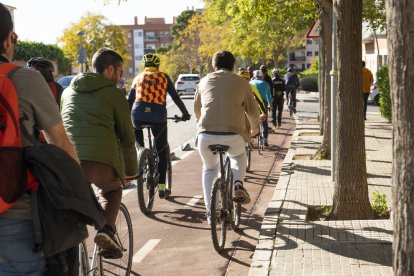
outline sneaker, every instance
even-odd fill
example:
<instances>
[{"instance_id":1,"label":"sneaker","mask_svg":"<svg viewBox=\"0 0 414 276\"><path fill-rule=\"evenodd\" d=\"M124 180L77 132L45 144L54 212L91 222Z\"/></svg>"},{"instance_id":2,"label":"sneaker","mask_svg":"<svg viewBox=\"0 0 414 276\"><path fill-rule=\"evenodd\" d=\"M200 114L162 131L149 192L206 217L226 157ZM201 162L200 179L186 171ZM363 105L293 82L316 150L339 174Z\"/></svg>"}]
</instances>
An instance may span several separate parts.
<instances>
[{"instance_id":1,"label":"sneaker","mask_svg":"<svg viewBox=\"0 0 414 276\"><path fill-rule=\"evenodd\" d=\"M277 125L273 125L272 129L275 133L278 127Z\"/></svg>"},{"instance_id":2,"label":"sneaker","mask_svg":"<svg viewBox=\"0 0 414 276\"><path fill-rule=\"evenodd\" d=\"M296 114L297 112L296 107L293 107L293 113Z\"/></svg>"},{"instance_id":3,"label":"sneaker","mask_svg":"<svg viewBox=\"0 0 414 276\"><path fill-rule=\"evenodd\" d=\"M244 187L241 181L236 181L235 184L234 190L234 194L233 201L238 202L239 202L242 204L249 204L250 202L250 197L248 193Z\"/></svg>"},{"instance_id":4,"label":"sneaker","mask_svg":"<svg viewBox=\"0 0 414 276\"><path fill-rule=\"evenodd\" d=\"M265 147L269 147L268 141L265 137L264 141L264 145Z\"/></svg>"},{"instance_id":5,"label":"sneaker","mask_svg":"<svg viewBox=\"0 0 414 276\"><path fill-rule=\"evenodd\" d=\"M105 256L109 256L114 259L119 258L121 258L123 254L122 249L116 240L114 234L114 232L111 226L107 225L106 224L103 228L98 231L94 239L94 242L101 248L104 253Z\"/></svg>"},{"instance_id":6,"label":"sneaker","mask_svg":"<svg viewBox=\"0 0 414 276\"><path fill-rule=\"evenodd\" d=\"M158 188L159 198L163 199L166 198L166 184L158 184Z\"/></svg>"}]
</instances>

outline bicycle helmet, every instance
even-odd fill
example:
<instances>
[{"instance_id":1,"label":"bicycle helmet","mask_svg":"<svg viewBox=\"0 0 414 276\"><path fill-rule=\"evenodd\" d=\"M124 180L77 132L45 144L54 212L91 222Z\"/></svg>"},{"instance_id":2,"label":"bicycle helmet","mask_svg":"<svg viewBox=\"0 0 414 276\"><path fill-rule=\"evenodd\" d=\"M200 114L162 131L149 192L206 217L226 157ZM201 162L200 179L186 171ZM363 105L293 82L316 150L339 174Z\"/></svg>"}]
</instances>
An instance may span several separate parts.
<instances>
[{"instance_id":1,"label":"bicycle helmet","mask_svg":"<svg viewBox=\"0 0 414 276\"><path fill-rule=\"evenodd\" d=\"M293 67L289 67L287 71L288 72L294 72L294 68Z\"/></svg>"},{"instance_id":2,"label":"bicycle helmet","mask_svg":"<svg viewBox=\"0 0 414 276\"><path fill-rule=\"evenodd\" d=\"M41 69L51 71L49 72L54 72L54 66L51 61L48 60L42 57L33 57L35 58L31 58L27 63L27 67L30 68L32 68L37 70Z\"/></svg>"},{"instance_id":3,"label":"bicycle helmet","mask_svg":"<svg viewBox=\"0 0 414 276\"><path fill-rule=\"evenodd\" d=\"M243 68L239 68L238 74L239 76L244 78L248 80L250 80L250 76L249 72L245 69Z\"/></svg>"},{"instance_id":4,"label":"bicycle helmet","mask_svg":"<svg viewBox=\"0 0 414 276\"><path fill-rule=\"evenodd\" d=\"M160 59L158 55L151 53L147 54L146 53L143 57L142 62L143 63L145 67L158 67L160 64Z\"/></svg>"}]
</instances>

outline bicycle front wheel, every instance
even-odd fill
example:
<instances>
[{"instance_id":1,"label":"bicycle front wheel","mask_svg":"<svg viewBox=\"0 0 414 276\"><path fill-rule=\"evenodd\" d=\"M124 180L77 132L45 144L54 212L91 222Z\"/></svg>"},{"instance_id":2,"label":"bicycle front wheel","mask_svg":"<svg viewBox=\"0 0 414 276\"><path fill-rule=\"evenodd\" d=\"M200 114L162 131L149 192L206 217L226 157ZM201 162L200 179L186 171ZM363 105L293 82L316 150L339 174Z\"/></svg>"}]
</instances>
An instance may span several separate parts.
<instances>
[{"instance_id":1,"label":"bicycle front wheel","mask_svg":"<svg viewBox=\"0 0 414 276\"><path fill-rule=\"evenodd\" d=\"M226 199L225 190L225 185L224 181L220 178L216 178L214 182L211 197L211 234L213 245L216 251L220 252L223 250L226 238L226 233L227 227L225 211L225 203Z\"/></svg>"},{"instance_id":2,"label":"bicycle front wheel","mask_svg":"<svg viewBox=\"0 0 414 276\"><path fill-rule=\"evenodd\" d=\"M86 243L87 242L83 241L79 244L79 275L82 276L88 276L90 270L88 254Z\"/></svg>"},{"instance_id":3,"label":"bicycle front wheel","mask_svg":"<svg viewBox=\"0 0 414 276\"><path fill-rule=\"evenodd\" d=\"M137 190L138 204L141 212L147 215L151 212L153 206L155 190L155 185L153 177L154 173L154 164L151 152L145 148L140 148L138 156L138 169Z\"/></svg>"},{"instance_id":4,"label":"bicycle front wheel","mask_svg":"<svg viewBox=\"0 0 414 276\"><path fill-rule=\"evenodd\" d=\"M170 149L168 145L166 150L167 158L167 163L166 180L166 195L167 199L171 194L172 190L172 166L170 150Z\"/></svg>"},{"instance_id":5,"label":"bicycle front wheel","mask_svg":"<svg viewBox=\"0 0 414 276\"><path fill-rule=\"evenodd\" d=\"M133 231L131 219L128 211L125 205L122 202L120 208L118 215L116 219L116 232L115 236L123 251L123 255L121 258L117 259L104 258L102 255L99 255L98 263L99 267L100 275L122 275L129 276L131 272L132 264L133 252Z\"/></svg>"}]
</instances>

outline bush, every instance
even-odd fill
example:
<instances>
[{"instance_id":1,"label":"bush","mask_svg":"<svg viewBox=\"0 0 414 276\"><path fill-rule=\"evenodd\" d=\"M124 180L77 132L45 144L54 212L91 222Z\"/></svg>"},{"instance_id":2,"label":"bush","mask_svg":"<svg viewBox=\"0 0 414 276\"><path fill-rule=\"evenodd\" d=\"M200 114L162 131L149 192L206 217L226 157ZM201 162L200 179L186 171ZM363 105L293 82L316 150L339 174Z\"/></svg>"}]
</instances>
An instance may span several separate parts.
<instances>
[{"instance_id":1,"label":"bush","mask_svg":"<svg viewBox=\"0 0 414 276\"><path fill-rule=\"evenodd\" d=\"M319 91L318 86L318 81L317 77L304 77L300 79L300 82L301 90L312 92L317 92Z\"/></svg>"},{"instance_id":2,"label":"bush","mask_svg":"<svg viewBox=\"0 0 414 276\"><path fill-rule=\"evenodd\" d=\"M379 100L380 106L380 114L386 119L390 122L392 119L392 107L390 91L390 87L388 71L388 67L389 66L385 65L377 71L376 75L378 90L380 94L380 102Z\"/></svg>"}]
</instances>

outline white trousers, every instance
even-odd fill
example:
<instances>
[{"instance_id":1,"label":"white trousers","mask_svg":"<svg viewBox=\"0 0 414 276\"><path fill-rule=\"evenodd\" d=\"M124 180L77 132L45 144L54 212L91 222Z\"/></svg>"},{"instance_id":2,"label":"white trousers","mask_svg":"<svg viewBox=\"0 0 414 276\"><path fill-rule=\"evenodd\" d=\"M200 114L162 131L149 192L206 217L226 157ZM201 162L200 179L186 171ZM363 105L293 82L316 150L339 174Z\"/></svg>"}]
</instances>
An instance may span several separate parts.
<instances>
[{"instance_id":1,"label":"white trousers","mask_svg":"<svg viewBox=\"0 0 414 276\"><path fill-rule=\"evenodd\" d=\"M202 181L204 200L207 211L210 211L210 203L212 186L214 179L218 176L220 169L219 158L218 154L214 155L212 151L209 149L209 145L219 144L230 146L227 152L230 158L233 175L233 181L239 181L243 182L245 177L247 161L245 147L246 143L242 136L238 134L230 135L215 135L203 133L198 134L198 150L203 163L202 176Z\"/></svg>"}]
</instances>

